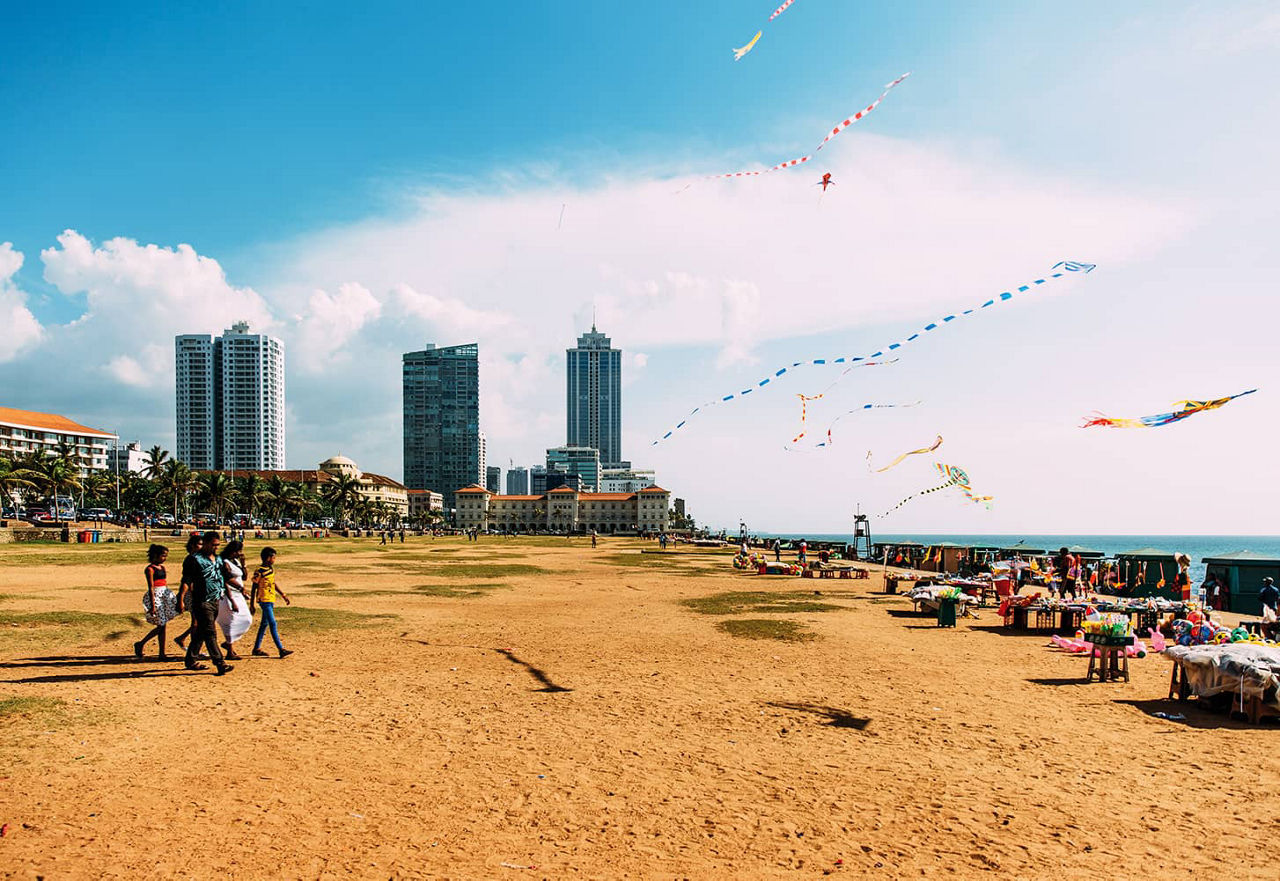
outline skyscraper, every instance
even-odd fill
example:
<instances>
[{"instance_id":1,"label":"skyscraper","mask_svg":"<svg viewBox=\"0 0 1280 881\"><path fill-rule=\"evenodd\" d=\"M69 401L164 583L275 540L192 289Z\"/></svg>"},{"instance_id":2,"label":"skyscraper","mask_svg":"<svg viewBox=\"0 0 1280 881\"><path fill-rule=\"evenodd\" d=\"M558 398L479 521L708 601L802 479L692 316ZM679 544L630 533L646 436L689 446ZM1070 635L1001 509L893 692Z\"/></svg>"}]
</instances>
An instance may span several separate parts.
<instances>
[{"instance_id":1,"label":"skyscraper","mask_svg":"<svg viewBox=\"0 0 1280 881\"><path fill-rule=\"evenodd\" d=\"M521 466L508 469L506 473L506 493L509 495L523 495L530 493L529 480L529 472L527 468Z\"/></svg>"},{"instance_id":2,"label":"skyscraper","mask_svg":"<svg viewBox=\"0 0 1280 881\"><path fill-rule=\"evenodd\" d=\"M612 348L610 338L597 332L594 323L591 332L580 336L576 348L566 350L567 384L567 447L590 447L598 450L601 465L614 466L622 462L621 439L621 350Z\"/></svg>"},{"instance_id":3,"label":"skyscraper","mask_svg":"<svg viewBox=\"0 0 1280 881\"><path fill-rule=\"evenodd\" d=\"M557 469L566 473L577 475L581 478L582 488L588 492L599 492L601 467L600 454L596 449L589 447L564 446L546 450L546 467L548 476ZM548 478L547 490L553 488Z\"/></svg>"},{"instance_id":4,"label":"skyscraper","mask_svg":"<svg viewBox=\"0 0 1280 881\"><path fill-rule=\"evenodd\" d=\"M180 335L175 338L177 458L197 470L279 470L285 468L284 377L284 345L279 339L263 334L250 334L248 324L240 321L218 337L207 335Z\"/></svg>"},{"instance_id":5,"label":"skyscraper","mask_svg":"<svg viewBox=\"0 0 1280 881\"><path fill-rule=\"evenodd\" d=\"M502 470L500 466L486 466L486 475L485 486L488 491L495 494L501 494L502 488Z\"/></svg>"},{"instance_id":6,"label":"skyscraper","mask_svg":"<svg viewBox=\"0 0 1280 881\"><path fill-rule=\"evenodd\" d=\"M474 343L441 348L429 343L423 351L407 353L403 356L403 388L404 484L411 489L429 489L443 494L447 510L455 507L454 494L456 490L476 483L481 476L478 392L478 345Z\"/></svg>"},{"instance_id":7,"label":"skyscraper","mask_svg":"<svg viewBox=\"0 0 1280 881\"><path fill-rule=\"evenodd\" d=\"M206 335L179 335L175 339L176 435L176 458L194 469L210 470L215 467L215 413L221 411L215 406L214 361L212 336Z\"/></svg>"}]
</instances>

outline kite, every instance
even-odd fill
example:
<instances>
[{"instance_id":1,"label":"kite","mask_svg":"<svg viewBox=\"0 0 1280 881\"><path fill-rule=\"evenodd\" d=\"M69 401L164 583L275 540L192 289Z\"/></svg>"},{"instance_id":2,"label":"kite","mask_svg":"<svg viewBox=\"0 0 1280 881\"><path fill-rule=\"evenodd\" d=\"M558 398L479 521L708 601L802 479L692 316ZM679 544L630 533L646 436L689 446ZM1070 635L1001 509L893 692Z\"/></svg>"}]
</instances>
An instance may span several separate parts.
<instances>
[{"instance_id":1,"label":"kite","mask_svg":"<svg viewBox=\"0 0 1280 881\"><path fill-rule=\"evenodd\" d=\"M804 366L824 366L830 364L849 364L853 367L859 366L871 359L879 358L925 336L930 332L949 324L959 318L976 313L997 303L1010 301L1016 293L1025 293L1071 273L1082 272L1087 273L1096 267L1092 264L1066 262L1057 264L1061 269L1017 287L1012 291L1005 291L973 308L967 309L957 314L946 315L937 321L926 325L923 329L868 356L843 356L832 358L818 358L793 363L756 382L753 386L720 397L695 408L676 425L650 444L656 445L671 438L676 432L684 427L692 417L709 407L741 399L781 378L791 370ZM848 370L831 384L837 384Z\"/></svg>"},{"instance_id":2,"label":"kite","mask_svg":"<svg viewBox=\"0 0 1280 881\"><path fill-rule=\"evenodd\" d=\"M1226 397L1205 401L1177 401L1175 406L1181 405L1182 409L1172 412L1134 418L1110 418L1098 412L1093 419L1087 419L1081 427L1085 428L1098 426L1120 428L1160 427L1182 420L1196 414L1221 407L1235 399L1256 392L1257 388Z\"/></svg>"},{"instance_id":3,"label":"kite","mask_svg":"<svg viewBox=\"0 0 1280 881\"><path fill-rule=\"evenodd\" d=\"M867 457L868 468L875 473L882 473L894 467L899 464L911 455L923 454L935 451L943 442L943 438L940 434L934 443L929 447L912 450L901 454L886 466L878 469L874 469L871 464L872 452L868 450Z\"/></svg>"},{"instance_id":4,"label":"kite","mask_svg":"<svg viewBox=\"0 0 1280 881\"><path fill-rule=\"evenodd\" d=\"M832 180L832 174L828 172L823 174L822 179L814 184L819 185L823 187L823 192L825 193L828 187L836 183Z\"/></svg>"},{"instance_id":5,"label":"kite","mask_svg":"<svg viewBox=\"0 0 1280 881\"><path fill-rule=\"evenodd\" d=\"M984 504L990 509L993 496L977 496L973 494L971 484L967 473L960 468L939 463L935 463L935 468L942 474L948 477L954 485L961 489L966 498L973 502Z\"/></svg>"},{"instance_id":6,"label":"kite","mask_svg":"<svg viewBox=\"0 0 1280 881\"><path fill-rule=\"evenodd\" d=\"M796 1L794 0L785 0L770 16L768 20L772 21L780 15L791 5Z\"/></svg>"},{"instance_id":7,"label":"kite","mask_svg":"<svg viewBox=\"0 0 1280 881\"><path fill-rule=\"evenodd\" d=\"M935 463L935 468L946 477L946 481L939 485L913 494L905 498L887 512L880 516L885 517L894 512L910 501L920 496L940 491L954 486L960 488L964 495L972 501L985 504L990 510L990 503L994 500L989 496L976 496L972 493L972 489L968 475L963 469L953 466Z\"/></svg>"},{"instance_id":8,"label":"kite","mask_svg":"<svg viewBox=\"0 0 1280 881\"><path fill-rule=\"evenodd\" d=\"M764 32L760 29L747 45L734 50L735 61L739 60L753 48ZM767 21L771 22L776 18L792 4L795 0L785 0L785 2L773 12Z\"/></svg>"},{"instance_id":9,"label":"kite","mask_svg":"<svg viewBox=\"0 0 1280 881\"><path fill-rule=\"evenodd\" d=\"M763 33L761 29L744 47L733 49L735 60L739 60L752 49L761 37Z\"/></svg>"},{"instance_id":10,"label":"kite","mask_svg":"<svg viewBox=\"0 0 1280 881\"><path fill-rule=\"evenodd\" d=\"M849 127L869 114L880 104L890 91L909 76L909 71L884 87L884 91L871 104L835 125L811 154L806 155L782 162L763 170L747 171L709 175L713 179L718 179L738 177L758 176L800 165L807 162L830 141Z\"/></svg>"},{"instance_id":11,"label":"kite","mask_svg":"<svg viewBox=\"0 0 1280 881\"><path fill-rule=\"evenodd\" d=\"M862 367L883 366L894 363L899 359L894 358L887 361L865 361L852 365L844 370L836 380L820 393L816 395L808 396L801 394L796 394L801 400L802 410L800 419L801 425L801 431L792 441L793 445L806 435L807 402L821 399L848 373L855 368ZM875 406L869 404L859 409L869 409ZM897 405L883 405L887 406L899 406Z\"/></svg>"},{"instance_id":12,"label":"kite","mask_svg":"<svg viewBox=\"0 0 1280 881\"><path fill-rule=\"evenodd\" d=\"M849 410L836 417L827 428L825 434L826 440L813 445L814 449L828 447L833 444L833 429L838 422L847 416L873 409L915 407L921 402L916 402L900 404L895 403L891 404L868 403ZM806 431L802 431L791 441L793 445L806 436ZM823 396L808 397L803 395L798 395L802 400L802 407L804 401L814 400ZM786 449L791 450L792 446L787 446ZM802 408L802 421L804 417Z\"/></svg>"}]
</instances>

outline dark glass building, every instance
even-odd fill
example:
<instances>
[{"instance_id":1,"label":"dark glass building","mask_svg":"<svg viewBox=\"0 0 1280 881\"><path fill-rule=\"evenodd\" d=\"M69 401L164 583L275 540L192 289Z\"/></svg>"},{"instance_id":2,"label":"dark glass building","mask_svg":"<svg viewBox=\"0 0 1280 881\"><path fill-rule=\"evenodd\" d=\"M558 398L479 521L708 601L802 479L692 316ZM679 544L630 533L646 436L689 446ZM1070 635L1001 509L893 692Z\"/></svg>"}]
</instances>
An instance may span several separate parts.
<instances>
[{"instance_id":1,"label":"dark glass building","mask_svg":"<svg viewBox=\"0 0 1280 881\"><path fill-rule=\"evenodd\" d=\"M592 331L579 337L577 348L566 350L567 380L567 447L590 447L599 451L599 461L604 468L622 461L621 440L621 350L612 348L610 338L598 332L593 324Z\"/></svg>"},{"instance_id":2,"label":"dark glass building","mask_svg":"<svg viewBox=\"0 0 1280 881\"><path fill-rule=\"evenodd\" d=\"M480 446L478 388L478 345L474 343L441 348L428 344L424 351L406 353L403 357L404 483L410 489L427 489L443 494L446 509L455 508L454 493L460 488L475 484L480 473Z\"/></svg>"}]
</instances>

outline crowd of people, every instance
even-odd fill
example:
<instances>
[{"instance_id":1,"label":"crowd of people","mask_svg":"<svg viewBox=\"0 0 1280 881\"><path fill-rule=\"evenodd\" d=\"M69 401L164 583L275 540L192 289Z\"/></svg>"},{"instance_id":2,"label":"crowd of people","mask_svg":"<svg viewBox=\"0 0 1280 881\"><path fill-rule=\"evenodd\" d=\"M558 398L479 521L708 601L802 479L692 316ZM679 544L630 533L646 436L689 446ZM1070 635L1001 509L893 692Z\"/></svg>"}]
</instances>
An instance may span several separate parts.
<instances>
[{"instance_id":1,"label":"crowd of people","mask_svg":"<svg viewBox=\"0 0 1280 881\"><path fill-rule=\"evenodd\" d=\"M189 537L177 594L168 586L166 564L169 552L166 546L152 543L148 551L148 563L144 571L146 589L142 600L146 616L153 629L134 645L135 656L141 658L147 642L156 638L159 658L166 659L167 626L185 611L190 612L190 626L172 641L185 650L184 663L189 670L209 669L200 661L210 660L215 668L215 675L223 675L234 668L227 662L241 659L234 644L250 630L255 610L261 613L252 656L268 656L261 646L268 629L281 659L293 654L281 642L274 610L278 599L289 605L291 601L276 582L276 549L264 546L260 553L260 564L249 577L243 542L233 538L219 551L222 539L218 532L211 531Z\"/></svg>"}]
</instances>

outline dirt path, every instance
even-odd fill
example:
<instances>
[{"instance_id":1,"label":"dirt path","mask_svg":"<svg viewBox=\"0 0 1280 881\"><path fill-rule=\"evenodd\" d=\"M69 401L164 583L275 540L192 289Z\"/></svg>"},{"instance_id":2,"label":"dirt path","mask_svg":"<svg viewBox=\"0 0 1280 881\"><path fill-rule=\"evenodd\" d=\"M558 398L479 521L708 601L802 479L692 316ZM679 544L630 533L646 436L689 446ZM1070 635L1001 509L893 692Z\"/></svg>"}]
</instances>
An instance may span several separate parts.
<instances>
[{"instance_id":1,"label":"dirt path","mask_svg":"<svg viewBox=\"0 0 1280 881\"><path fill-rule=\"evenodd\" d=\"M1005 877L1276 877L1267 850L1276 833L1280 766L1273 728L1254 729L1185 707L1163 706L1170 668L1159 657L1133 661L1130 684L1080 685L1087 661L1054 653L1039 638L1002 635L992 612L951 632L902 614L910 604L879 593L881 580L816 582L737 575L723 556L639 554L636 542L603 542L598 550L556 541L412 541L387 549L368 542L280 543L279 579L297 601L278 615L293 658L246 659L226 678L185 673L179 663L131 660L143 565L139 546L0 550L0 824L0 872L9 877L339 877L727 878L793 876L968 877L997 867ZM807 610L775 611L701 614L680 602L727 591L766 591ZM726 619L794 620L815 640L736 639L716 626ZM1161 708L1188 714L1184 724L1152 717Z\"/></svg>"}]
</instances>

